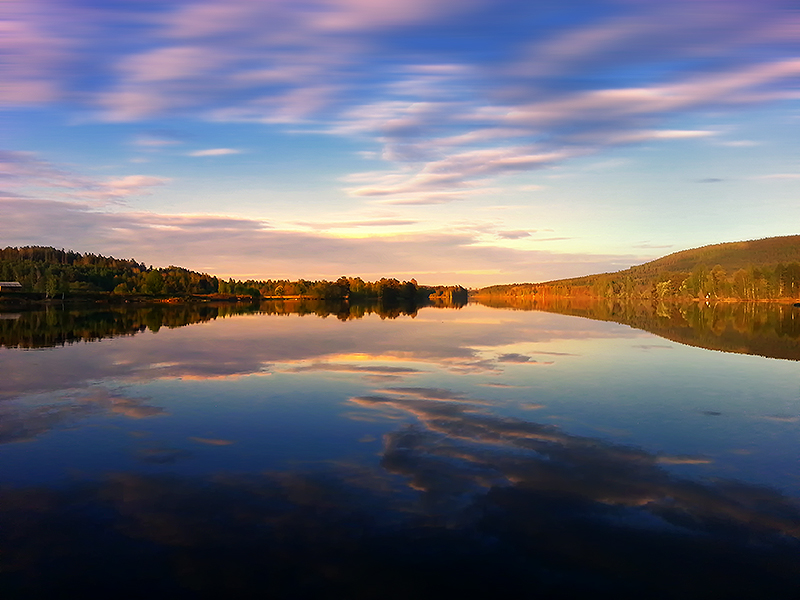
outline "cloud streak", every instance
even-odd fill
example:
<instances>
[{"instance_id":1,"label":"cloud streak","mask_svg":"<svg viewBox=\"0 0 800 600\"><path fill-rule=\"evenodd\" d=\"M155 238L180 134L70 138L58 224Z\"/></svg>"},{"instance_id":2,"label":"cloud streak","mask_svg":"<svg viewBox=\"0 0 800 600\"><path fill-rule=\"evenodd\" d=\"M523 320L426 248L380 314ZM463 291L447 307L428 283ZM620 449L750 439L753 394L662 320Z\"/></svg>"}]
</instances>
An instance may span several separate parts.
<instances>
[{"instance_id":1,"label":"cloud streak","mask_svg":"<svg viewBox=\"0 0 800 600\"><path fill-rule=\"evenodd\" d=\"M195 157L210 157L231 155L240 154L241 150L234 149L228 148L214 148L212 149L200 150L188 153L188 156Z\"/></svg>"},{"instance_id":2,"label":"cloud streak","mask_svg":"<svg viewBox=\"0 0 800 600\"><path fill-rule=\"evenodd\" d=\"M169 183L169 178L141 175L130 175L104 180L94 179L54 165L37 157L33 152L0 151L0 182L8 189L31 189L58 190L58 194L65 197L100 200L119 200L132 196L147 194L151 188Z\"/></svg>"}]
</instances>

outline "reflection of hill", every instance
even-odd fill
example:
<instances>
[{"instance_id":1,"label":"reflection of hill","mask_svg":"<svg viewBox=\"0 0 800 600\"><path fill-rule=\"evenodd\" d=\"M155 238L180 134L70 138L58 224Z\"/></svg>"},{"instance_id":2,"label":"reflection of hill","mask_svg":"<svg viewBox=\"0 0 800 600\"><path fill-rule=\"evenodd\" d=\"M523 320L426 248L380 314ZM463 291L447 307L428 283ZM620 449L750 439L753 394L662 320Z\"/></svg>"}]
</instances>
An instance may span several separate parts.
<instances>
[{"instance_id":1,"label":"reflection of hill","mask_svg":"<svg viewBox=\"0 0 800 600\"><path fill-rule=\"evenodd\" d=\"M0 314L0 347L38 348L59 346L80 341L95 341L105 338L136 334L148 330L156 332L162 327L173 328L209 321L221 317L242 314L314 315L324 318L332 316L344 321L362 318L367 315L376 314L383 318L393 319L402 316L416 316L418 305L412 301L353 303L335 301L299 300L264 301L260 304L203 303L112 306L106 305L99 309L53 306L41 311L28 311ZM434 304L440 308L444 304Z\"/></svg>"},{"instance_id":2,"label":"reflection of hill","mask_svg":"<svg viewBox=\"0 0 800 600\"><path fill-rule=\"evenodd\" d=\"M625 324L686 345L721 351L793 360L800 360L800 309L785 304L763 303L721 303L709 304L687 303L683 304L665 303L654 305L645 302L631 303L585 298L570 298L516 299L512 297L480 298L480 303L490 307L520 310L537 310Z\"/></svg>"}]
</instances>

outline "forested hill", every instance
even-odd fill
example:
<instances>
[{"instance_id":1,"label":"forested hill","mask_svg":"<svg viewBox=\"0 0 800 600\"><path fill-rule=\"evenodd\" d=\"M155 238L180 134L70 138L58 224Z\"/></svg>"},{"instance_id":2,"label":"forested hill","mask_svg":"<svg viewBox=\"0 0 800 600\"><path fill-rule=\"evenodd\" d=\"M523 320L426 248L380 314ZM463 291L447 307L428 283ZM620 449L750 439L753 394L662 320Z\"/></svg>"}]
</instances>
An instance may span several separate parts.
<instances>
[{"instance_id":1,"label":"forested hill","mask_svg":"<svg viewBox=\"0 0 800 600\"><path fill-rule=\"evenodd\" d=\"M216 295L279 298L343 299L348 298L379 299L383 301L412 301L421 300L442 303L467 302L467 290L459 286L419 286L415 280L402 281L392 278L383 278L374 282L365 282L361 278L341 277L337 281L281 280L226 280L180 267L154 268L132 259L123 259L36 246L19 248L10 247L0 250L0 281L20 282L23 292L47 298L93 294L110 294L116 296L128 296L180 297Z\"/></svg>"},{"instance_id":2,"label":"forested hill","mask_svg":"<svg viewBox=\"0 0 800 600\"><path fill-rule=\"evenodd\" d=\"M170 267L166 269L155 269L132 259L120 259L87 253L81 253L48 247L33 246L20 248L8 247L0 250L0 280L20 282L24 292L36 292L51 296L91 292L110 292L152 295L162 293L207 294L219 291L219 280L212 276L177 267Z\"/></svg>"},{"instance_id":3,"label":"forested hill","mask_svg":"<svg viewBox=\"0 0 800 600\"><path fill-rule=\"evenodd\" d=\"M534 284L518 284L491 286L478 291L478 296L519 296L532 295L613 297L643 299L709 298L747 300L800 298L800 235L710 245L674 253L647 263L614 273L607 273Z\"/></svg>"},{"instance_id":4,"label":"forested hill","mask_svg":"<svg viewBox=\"0 0 800 600\"><path fill-rule=\"evenodd\" d=\"M730 272L751 267L772 269L779 264L800 263L800 235L766 238L757 240L716 244L677 252L627 270L633 273L658 273L669 271L690 272L700 265L714 266L718 265Z\"/></svg>"}]
</instances>

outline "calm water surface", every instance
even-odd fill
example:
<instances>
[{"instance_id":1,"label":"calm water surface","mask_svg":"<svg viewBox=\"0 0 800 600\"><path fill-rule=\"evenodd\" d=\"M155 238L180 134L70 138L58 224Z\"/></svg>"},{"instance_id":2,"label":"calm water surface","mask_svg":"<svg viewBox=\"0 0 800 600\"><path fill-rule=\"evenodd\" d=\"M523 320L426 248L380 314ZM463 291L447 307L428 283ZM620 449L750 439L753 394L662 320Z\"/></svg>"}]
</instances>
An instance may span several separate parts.
<instances>
[{"instance_id":1,"label":"calm water surface","mask_svg":"<svg viewBox=\"0 0 800 600\"><path fill-rule=\"evenodd\" d=\"M116 313L108 336L89 328L90 314L4 314L0 370L0 590L4 597L50 597L73 590L84 593L181 597L222 594L262 597L408 597L458 593L469 597L512 592L547 597L794 597L800 586L800 379L797 362L689 347L624 325L544 312L501 310L471 304L458 310L430 308L389 319L373 313L351 320L296 314L210 314L189 319ZM32 334L31 321L60 323L60 335Z\"/></svg>"}]
</instances>

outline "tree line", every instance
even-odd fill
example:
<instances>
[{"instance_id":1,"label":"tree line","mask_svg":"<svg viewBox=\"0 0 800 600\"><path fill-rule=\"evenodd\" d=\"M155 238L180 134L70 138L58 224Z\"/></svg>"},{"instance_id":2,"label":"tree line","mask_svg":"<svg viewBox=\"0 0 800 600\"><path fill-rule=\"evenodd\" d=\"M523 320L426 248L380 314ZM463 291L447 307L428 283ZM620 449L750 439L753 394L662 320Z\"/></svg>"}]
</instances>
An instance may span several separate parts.
<instances>
[{"instance_id":1,"label":"tree line","mask_svg":"<svg viewBox=\"0 0 800 600\"><path fill-rule=\"evenodd\" d=\"M458 286L420 286L415 279L404 281L387 277L370 283L358 277L341 277L335 281L317 280L245 280L225 279L175 266L156 268L132 259L120 259L87 253L83 254L50 247L30 246L21 248L9 247L0 250L0 280L20 282L23 292L42 294L46 299L92 293L105 293L123 296L170 297L205 296L230 296L258 298L302 298L332 300L345 298L354 300L377 299L387 302L426 300L432 295L440 299L457 297L466 301L466 290Z\"/></svg>"}]
</instances>

